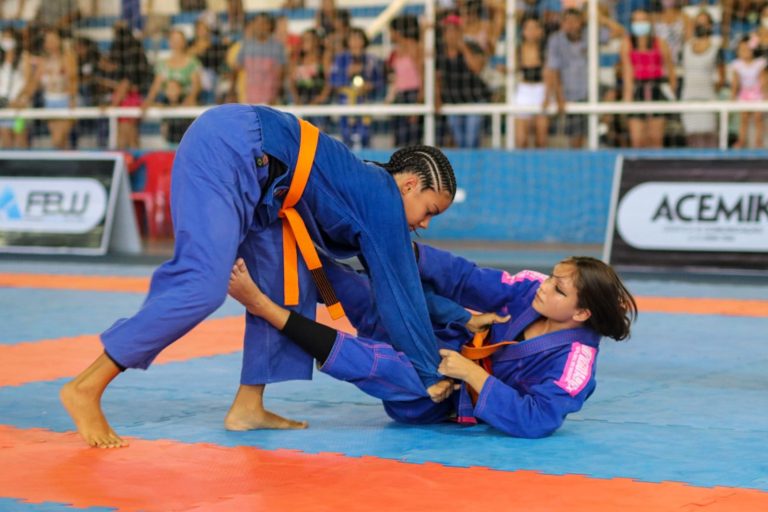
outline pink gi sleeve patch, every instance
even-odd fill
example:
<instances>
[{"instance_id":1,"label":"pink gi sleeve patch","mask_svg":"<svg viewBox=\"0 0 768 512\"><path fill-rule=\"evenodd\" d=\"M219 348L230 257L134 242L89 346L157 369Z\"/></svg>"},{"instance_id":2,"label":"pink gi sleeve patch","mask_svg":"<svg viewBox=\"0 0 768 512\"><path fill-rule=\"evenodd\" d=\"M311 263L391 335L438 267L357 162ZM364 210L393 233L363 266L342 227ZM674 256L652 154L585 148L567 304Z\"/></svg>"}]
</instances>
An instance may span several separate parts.
<instances>
[{"instance_id":1,"label":"pink gi sleeve patch","mask_svg":"<svg viewBox=\"0 0 768 512\"><path fill-rule=\"evenodd\" d=\"M517 273L514 276L505 271L502 274L501 282L507 284L512 285L512 284L526 280L534 281L538 281L540 282L545 280L547 276L541 273L534 271L528 270L524 270Z\"/></svg>"},{"instance_id":2,"label":"pink gi sleeve patch","mask_svg":"<svg viewBox=\"0 0 768 512\"><path fill-rule=\"evenodd\" d=\"M571 346L571 350L567 359L563 373L559 380L555 381L555 384L567 392L573 397L583 390L590 379L597 349L574 341Z\"/></svg>"}]
</instances>

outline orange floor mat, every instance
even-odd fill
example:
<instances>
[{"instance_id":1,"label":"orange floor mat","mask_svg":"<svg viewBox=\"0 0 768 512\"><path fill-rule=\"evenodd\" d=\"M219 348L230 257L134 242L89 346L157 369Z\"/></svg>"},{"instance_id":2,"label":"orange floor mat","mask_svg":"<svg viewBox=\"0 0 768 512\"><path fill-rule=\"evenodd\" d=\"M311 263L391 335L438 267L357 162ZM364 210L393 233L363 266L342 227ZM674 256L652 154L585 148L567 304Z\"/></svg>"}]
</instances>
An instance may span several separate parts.
<instances>
[{"instance_id":1,"label":"orange floor mat","mask_svg":"<svg viewBox=\"0 0 768 512\"><path fill-rule=\"evenodd\" d=\"M128 449L102 450L85 448L76 434L0 426L0 495L32 502L65 502L74 507L109 506L121 511L148 511L194 510L217 511L250 510L353 510L357 511L502 510L593 512L703 511L727 512L768 510L768 493L756 490L724 487L702 488L674 482L648 483L625 479L597 479L579 475L553 476L530 471L506 472L477 467L459 468L430 463L412 464L373 457L349 457L332 453L310 454L288 450L267 451L253 447L224 447L211 444L132 439Z\"/></svg>"}]
</instances>

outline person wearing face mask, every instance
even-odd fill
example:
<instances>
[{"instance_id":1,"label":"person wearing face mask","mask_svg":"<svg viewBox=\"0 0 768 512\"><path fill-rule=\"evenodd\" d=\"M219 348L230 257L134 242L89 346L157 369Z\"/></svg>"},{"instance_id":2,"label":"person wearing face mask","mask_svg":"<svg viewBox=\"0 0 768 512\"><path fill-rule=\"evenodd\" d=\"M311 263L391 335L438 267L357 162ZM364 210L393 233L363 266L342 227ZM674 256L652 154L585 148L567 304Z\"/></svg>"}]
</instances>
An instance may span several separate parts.
<instances>
[{"instance_id":1,"label":"person wearing face mask","mask_svg":"<svg viewBox=\"0 0 768 512\"><path fill-rule=\"evenodd\" d=\"M722 55L722 50L712 39L713 25L713 20L711 16L705 9L695 16L694 23L693 36L684 44L682 61L684 82L682 88L681 99L685 101L711 101L717 99L717 92L724 82L725 68ZM713 111L699 113L683 113L682 119L686 135L687 145L691 147L715 147L717 142L716 129L716 115ZM716 82L714 76L718 77Z\"/></svg>"},{"instance_id":2,"label":"person wearing face mask","mask_svg":"<svg viewBox=\"0 0 768 512\"><path fill-rule=\"evenodd\" d=\"M677 90L677 75L668 45L660 38L655 36L648 11L640 9L632 12L631 35L623 40L620 52L621 64L623 75L623 100L629 102L663 101L672 99L670 92ZM662 148L665 128L665 116L657 113L629 114L629 127L631 146L635 148Z\"/></svg>"},{"instance_id":3,"label":"person wearing face mask","mask_svg":"<svg viewBox=\"0 0 768 512\"><path fill-rule=\"evenodd\" d=\"M12 27L6 27L0 36L0 49L2 49L2 66L0 66L0 108L25 108L29 102L29 96L26 91L31 71L27 54L22 51L19 34ZM27 135L23 119L6 119L0 120L0 144L3 149L16 148L26 148L28 144Z\"/></svg>"}]
</instances>

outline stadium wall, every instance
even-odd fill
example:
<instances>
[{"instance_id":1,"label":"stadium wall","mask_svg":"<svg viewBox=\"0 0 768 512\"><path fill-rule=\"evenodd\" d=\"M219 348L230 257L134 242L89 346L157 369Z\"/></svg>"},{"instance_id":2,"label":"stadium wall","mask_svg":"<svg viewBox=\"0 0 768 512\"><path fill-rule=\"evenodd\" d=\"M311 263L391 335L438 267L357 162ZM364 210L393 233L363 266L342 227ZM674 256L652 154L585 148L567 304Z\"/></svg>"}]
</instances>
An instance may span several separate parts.
<instances>
[{"instance_id":1,"label":"stadium wall","mask_svg":"<svg viewBox=\"0 0 768 512\"><path fill-rule=\"evenodd\" d=\"M539 243L603 244L609 211L612 182L617 155L711 158L768 158L768 151L661 150L655 151L624 151L616 150L584 151L548 150L539 151L471 150L445 150L454 165L460 191L457 203L433 221L428 230L420 234L427 239ZM359 152L363 158L386 162L390 153L383 151Z\"/></svg>"}]
</instances>

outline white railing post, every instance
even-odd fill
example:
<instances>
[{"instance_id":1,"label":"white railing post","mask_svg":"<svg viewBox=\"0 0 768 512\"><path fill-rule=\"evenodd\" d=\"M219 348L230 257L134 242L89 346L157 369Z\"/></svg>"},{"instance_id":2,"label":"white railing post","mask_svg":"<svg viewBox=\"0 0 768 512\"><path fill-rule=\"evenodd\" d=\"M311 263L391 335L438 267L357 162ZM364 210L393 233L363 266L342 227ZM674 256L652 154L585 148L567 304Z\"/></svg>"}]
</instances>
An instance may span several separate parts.
<instances>
[{"instance_id":1,"label":"white railing post","mask_svg":"<svg viewBox=\"0 0 768 512\"><path fill-rule=\"evenodd\" d=\"M425 7L426 29L424 35L425 39L424 78L424 105L425 110L424 127L424 144L429 145L435 144L435 74L435 0L425 0Z\"/></svg>"},{"instance_id":2,"label":"white railing post","mask_svg":"<svg viewBox=\"0 0 768 512\"><path fill-rule=\"evenodd\" d=\"M599 32L598 11L598 4L597 0L588 0L588 101L591 106L596 106L599 101L599 45L598 36ZM593 112L588 114L588 146L590 150L597 150L599 145L598 122L598 115Z\"/></svg>"},{"instance_id":3,"label":"white railing post","mask_svg":"<svg viewBox=\"0 0 768 512\"><path fill-rule=\"evenodd\" d=\"M117 114L111 112L108 117L108 148L112 150L117 149L118 143L118 136L117 138L118 127Z\"/></svg>"},{"instance_id":4,"label":"white railing post","mask_svg":"<svg viewBox=\"0 0 768 512\"><path fill-rule=\"evenodd\" d=\"M506 25L505 29L506 35L505 43L506 51L506 92L505 97L507 106L513 104L516 84L516 46L517 32L515 4L517 0L506 0ZM514 149L515 145L515 130L514 115L507 112L506 119L506 136L505 147L508 149Z\"/></svg>"},{"instance_id":5,"label":"white railing post","mask_svg":"<svg viewBox=\"0 0 768 512\"><path fill-rule=\"evenodd\" d=\"M722 109L719 113L719 149L724 150L728 150L729 121L729 113L727 109Z\"/></svg>"},{"instance_id":6,"label":"white railing post","mask_svg":"<svg viewBox=\"0 0 768 512\"><path fill-rule=\"evenodd\" d=\"M499 149L502 147L501 134L502 114L499 112L494 112L491 116L492 125L491 126L492 130L491 131L492 138L491 139L491 145L493 149Z\"/></svg>"}]
</instances>

